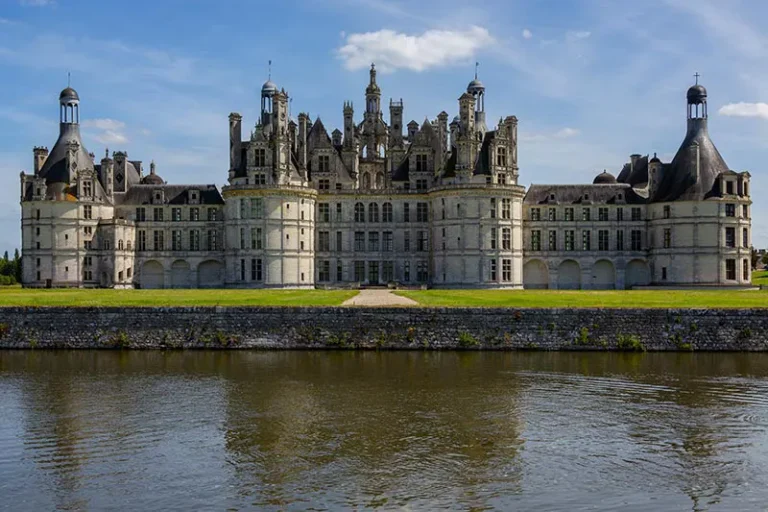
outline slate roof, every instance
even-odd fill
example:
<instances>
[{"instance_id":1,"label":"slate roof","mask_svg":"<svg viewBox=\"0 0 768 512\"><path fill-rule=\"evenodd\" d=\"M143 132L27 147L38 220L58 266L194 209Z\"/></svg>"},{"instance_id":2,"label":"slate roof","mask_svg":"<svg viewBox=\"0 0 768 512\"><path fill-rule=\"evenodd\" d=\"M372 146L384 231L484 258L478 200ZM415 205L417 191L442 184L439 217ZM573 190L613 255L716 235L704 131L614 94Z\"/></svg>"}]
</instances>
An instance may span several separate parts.
<instances>
[{"instance_id":1,"label":"slate roof","mask_svg":"<svg viewBox=\"0 0 768 512\"><path fill-rule=\"evenodd\" d=\"M615 179L620 183L627 183L633 186L637 186L648 182L648 155L636 158L634 169L631 163L626 163L619 174Z\"/></svg>"},{"instance_id":2,"label":"slate roof","mask_svg":"<svg viewBox=\"0 0 768 512\"><path fill-rule=\"evenodd\" d=\"M473 172L474 175L491 175L490 164L491 160L490 147L491 142L495 139L496 133L495 131L489 131L485 133L483 140L475 165Z\"/></svg>"},{"instance_id":3,"label":"slate roof","mask_svg":"<svg viewBox=\"0 0 768 512\"><path fill-rule=\"evenodd\" d=\"M224 200L216 186L212 184L194 185L146 185L142 184L131 187L125 195L121 204L140 205L152 203L153 192L158 189L163 189L167 204L188 204L189 196L188 191L197 189L200 193L200 205L219 205L224 204Z\"/></svg>"},{"instance_id":4,"label":"slate roof","mask_svg":"<svg viewBox=\"0 0 768 512\"><path fill-rule=\"evenodd\" d=\"M638 195L630 185L621 183L613 184L554 185L531 185L524 198L524 204L614 204L622 201L628 204L641 204L647 202L644 198ZM618 199L618 194L622 194L623 199ZM550 198L554 194L554 199Z\"/></svg>"},{"instance_id":5,"label":"slate roof","mask_svg":"<svg viewBox=\"0 0 768 512\"><path fill-rule=\"evenodd\" d=\"M67 143L71 141L75 141L79 144L79 148L75 156L78 170L94 167L92 159L82 142L80 134L79 125L71 123L62 123L60 126L60 135L39 172L39 176L45 178L46 184L57 183L69 183L71 180L70 171L67 167L66 161Z\"/></svg>"}]
</instances>

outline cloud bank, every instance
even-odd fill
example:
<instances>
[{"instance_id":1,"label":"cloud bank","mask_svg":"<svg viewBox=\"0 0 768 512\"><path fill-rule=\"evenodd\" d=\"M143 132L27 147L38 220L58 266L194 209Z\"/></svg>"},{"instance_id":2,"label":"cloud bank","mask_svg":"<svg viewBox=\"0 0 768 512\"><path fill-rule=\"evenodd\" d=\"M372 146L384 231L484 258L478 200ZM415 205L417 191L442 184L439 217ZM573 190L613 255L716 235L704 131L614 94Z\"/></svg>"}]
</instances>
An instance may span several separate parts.
<instances>
[{"instance_id":1,"label":"cloud bank","mask_svg":"<svg viewBox=\"0 0 768 512\"><path fill-rule=\"evenodd\" d=\"M374 62L382 72L392 72L398 69L406 69L419 72L429 69L467 61L482 48L491 44L494 40L487 29L473 25L467 31L429 30L420 35L410 35L387 29L372 32L348 34L346 44L338 49L337 53L348 70L356 70L364 68Z\"/></svg>"},{"instance_id":2,"label":"cloud bank","mask_svg":"<svg viewBox=\"0 0 768 512\"><path fill-rule=\"evenodd\" d=\"M768 103L752 103L740 102L725 105L719 109L718 113L725 116L742 117L755 117L768 120Z\"/></svg>"}]
</instances>

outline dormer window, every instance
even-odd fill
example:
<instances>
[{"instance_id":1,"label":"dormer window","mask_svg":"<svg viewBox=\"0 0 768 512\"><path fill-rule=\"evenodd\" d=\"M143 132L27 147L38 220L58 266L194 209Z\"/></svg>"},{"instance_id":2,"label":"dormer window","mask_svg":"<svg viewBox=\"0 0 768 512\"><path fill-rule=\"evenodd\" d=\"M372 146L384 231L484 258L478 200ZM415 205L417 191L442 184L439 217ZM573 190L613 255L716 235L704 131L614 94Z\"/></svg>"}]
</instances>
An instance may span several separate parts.
<instances>
[{"instance_id":1,"label":"dormer window","mask_svg":"<svg viewBox=\"0 0 768 512\"><path fill-rule=\"evenodd\" d=\"M726 184L726 194L731 195L734 193L733 181L727 181Z\"/></svg>"},{"instance_id":2,"label":"dormer window","mask_svg":"<svg viewBox=\"0 0 768 512\"><path fill-rule=\"evenodd\" d=\"M555 200L555 196L554 194L550 194L550 200L554 201Z\"/></svg>"},{"instance_id":3,"label":"dormer window","mask_svg":"<svg viewBox=\"0 0 768 512\"><path fill-rule=\"evenodd\" d=\"M504 147L498 147L496 151L496 162L497 166L502 167L506 167L507 163L506 152L506 148Z\"/></svg>"},{"instance_id":4,"label":"dormer window","mask_svg":"<svg viewBox=\"0 0 768 512\"><path fill-rule=\"evenodd\" d=\"M584 200L589 200L589 194L584 194Z\"/></svg>"},{"instance_id":5,"label":"dormer window","mask_svg":"<svg viewBox=\"0 0 768 512\"><path fill-rule=\"evenodd\" d=\"M84 181L83 184L83 193L84 197L91 197L92 195L92 183L89 181Z\"/></svg>"},{"instance_id":6,"label":"dormer window","mask_svg":"<svg viewBox=\"0 0 768 512\"><path fill-rule=\"evenodd\" d=\"M330 169L330 157L327 155L320 155L318 158L318 172L328 172Z\"/></svg>"},{"instance_id":7,"label":"dormer window","mask_svg":"<svg viewBox=\"0 0 768 512\"><path fill-rule=\"evenodd\" d=\"M258 167L262 167L266 166L266 149L260 148L255 150L254 155L254 166Z\"/></svg>"},{"instance_id":8,"label":"dormer window","mask_svg":"<svg viewBox=\"0 0 768 512\"><path fill-rule=\"evenodd\" d=\"M427 155L416 155L416 172L426 172L427 170Z\"/></svg>"}]
</instances>

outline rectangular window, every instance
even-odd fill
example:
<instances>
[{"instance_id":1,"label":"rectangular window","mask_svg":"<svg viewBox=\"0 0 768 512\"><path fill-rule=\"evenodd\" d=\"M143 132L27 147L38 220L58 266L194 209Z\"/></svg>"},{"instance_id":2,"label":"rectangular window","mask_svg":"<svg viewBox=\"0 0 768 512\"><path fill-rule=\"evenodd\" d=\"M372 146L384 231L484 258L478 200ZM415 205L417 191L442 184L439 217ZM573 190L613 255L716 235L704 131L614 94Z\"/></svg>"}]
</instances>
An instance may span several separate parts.
<instances>
[{"instance_id":1,"label":"rectangular window","mask_svg":"<svg viewBox=\"0 0 768 512\"><path fill-rule=\"evenodd\" d=\"M263 281L263 270L262 259L252 259L251 262L251 279L255 281Z\"/></svg>"},{"instance_id":2,"label":"rectangular window","mask_svg":"<svg viewBox=\"0 0 768 512\"><path fill-rule=\"evenodd\" d=\"M382 205L382 222L389 223L393 222L393 210L392 203L386 202Z\"/></svg>"},{"instance_id":3,"label":"rectangular window","mask_svg":"<svg viewBox=\"0 0 768 512\"><path fill-rule=\"evenodd\" d=\"M410 215L409 202L408 204L407 202L403 204L403 221L406 222L410 222Z\"/></svg>"},{"instance_id":4,"label":"rectangular window","mask_svg":"<svg viewBox=\"0 0 768 512\"><path fill-rule=\"evenodd\" d=\"M365 232L354 232L354 250L360 252L365 252Z\"/></svg>"},{"instance_id":5,"label":"rectangular window","mask_svg":"<svg viewBox=\"0 0 768 512\"><path fill-rule=\"evenodd\" d=\"M609 230L598 230L598 249L601 251L609 251Z\"/></svg>"},{"instance_id":6,"label":"rectangular window","mask_svg":"<svg viewBox=\"0 0 768 512\"><path fill-rule=\"evenodd\" d=\"M208 230L207 245L207 251L214 251L218 249L217 238L217 230Z\"/></svg>"},{"instance_id":7,"label":"rectangular window","mask_svg":"<svg viewBox=\"0 0 768 512\"><path fill-rule=\"evenodd\" d=\"M262 167L266 166L266 150L262 148L259 148L254 150L254 167Z\"/></svg>"},{"instance_id":8,"label":"rectangular window","mask_svg":"<svg viewBox=\"0 0 768 512\"><path fill-rule=\"evenodd\" d=\"M497 229L495 228L491 228L491 230L490 235L491 233L490 246L491 250L496 250L497 248Z\"/></svg>"},{"instance_id":9,"label":"rectangular window","mask_svg":"<svg viewBox=\"0 0 768 512\"><path fill-rule=\"evenodd\" d=\"M341 260L339 260L338 262L337 260L336 273L336 281L338 282L342 282L343 280L343 266Z\"/></svg>"},{"instance_id":10,"label":"rectangular window","mask_svg":"<svg viewBox=\"0 0 768 512\"><path fill-rule=\"evenodd\" d=\"M218 209L216 208L208 208L207 213L207 217L208 221L216 221L218 217Z\"/></svg>"},{"instance_id":11,"label":"rectangular window","mask_svg":"<svg viewBox=\"0 0 768 512\"><path fill-rule=\"evenodd\" d=\"M336 234L336 251L342 252L340 251L344 250L342 248L342 231L337 231Z\"/></svg>"},{"instance_id":12,"label":"rectangular window","mask_svg":"<svg viewBox=\"0 0 768 512\"><path fill-rule=\"evenodd\" d=\"M631 230L631 251L638 251L642 250L642 231L638 230Z\"/></svg>"},{"instance_id":13,"label":"rectangular window","mask_svg":"<svg viewBox=\"0 0 768 512\"><path fill-rule=\"evenodd\" d=\"M241 281L245 281L246 277L246 260L241 258L240 263L240 279Z\"/></svg>"},{"instance_id":14,"label":"rectangular window","mask_svg":"<svg viewBox=\"0 0 768 512\"><path fill-rule=\"evenodd\" d=\"M191 207L193 208L190 208L190 221L199 221L199 208L195 207Z\"/></svg>"},{"instance_id":15,"label":"rectangular window","mask_svg":"<svg viewBox=\"0 0 768 512\"><path fill-rule=\"evenodd\" d=\"M420 252L425 252L429 250L428 235L427 231L417 231L417 246L416 250Z\"/></svg>"},{"instance_id":16,"label":"rectangular window","mask_svg":"<svg viewBox=\"0 0 768 512\"><path fill-rule=\"evenodd\" d=\"M671 228L664 228L663 235L663 248L670 248L671 246Z\"/></svg>"},{"instance_id":17,"label":"rectangular window","mask_svg":"<svg viewBox=\"0 0 768 512\"><path fill-rule=\"evenodd\" d=\"M582 231L582 250L587 251L591 250L591 232L587 230L583 230L585 231Z\"/></svg>"},{"instance_id":18,"label":"rectangular window","mask_svg":"<svg viewBox=\"0 0 768 512\"><path fill-rule=\"evenodd\" d=\"M383 234L383 248L382 246L383 251L390 252L394 250L393 243L393 232L389 231L385 231Z\"/></svg>"},{"instance_id":19,"label":"rectangular window","mask_svg":"<svg viewBox=\"0 0 768 512\"><path fill-rule=\"evenodd\" d=\"M532 230L531 235L531 251L541 251L541 230ZM503 240L503 244L505 249L509 249L509 240ZM505 234L504 232L505 237L509 230L508 228L504 228Z\"/></svg>"},{"instance_id":20,"label":"rectangular window","mask_svg":"<svg viewBox=\"0 0 768 512\"><path fill-rule=\"evenodd\" d=\"M410 233L409 231L405 231L403 237L403 248L404 252L410 252L411 249L410 244Z\"/></svg>"},{"instance_id":21,"label":"rectangular window","mask_svg":"<svg viewBox=\"0 0 768 512\"><path fill-rule=\"evenodd\" d=\"M138 250L141 251L146 251L146 231L142 230L138 230Z\"/></svg>"},{"instance_id":22,"label":"rectangular window","mask_svg":"<svg viewBox=\"0 0 768 512\"><path fill-rule=\"evenodd\" d=\"M616 232L616 250L621 251L625 250L624 249L624 231L620 230Z\"/></svg>"},{"instance_id":23,"label":"rectangular window","mask_svg":"<svg viewBox=\"0 0 768 512\"><path fill-rule=\"evenodd\" d=\"M749 235L748 230L747 228L743 228L742 233L742 247L747 248L749 247Z\"/></svg>"},{"instance_id":24,"label":"rectangular window","mask_svg":"<svg viewBox=\"0 0 768 512\"><path fill-rule=\"evenodd\" d=\"M590 221L591 219L591 212L590 208L583 208L582 211L582 220L585 221Z\"/></svg>"},{"instance_id":25,"label":"rectangular window","mask_svg":"<svg viewBox=\"0 0 768 512\"><path fill-rule=\"evenodd\" d=\"M502 259L502 281L507 282L512 281L512 259Z\"/></svg>"},{"instance_id":26,"label":"rectangular window","mask_svg":"<svg viewBox=\"0 0 768 512\"><path fill-rule=\"evenodd\" d=\"M86 206L83 206L83 215L84 219L92 219L92 206L88 205L84 205Z\"/></svg>"},{"instance_id":27,"label":"rectangular window","mask_svg":"<svg viewBox=\"0 0 768 512\"><path fill-rule=\"evenodd\" d=\"M506 167L506 147L502 146L501 146L496 149L496 162L497 166L502 167Z\"/></svg>"},{"instance_id":28,"label":"rectangular window","mask_svg":"<svg viewBox=\"0 0 768 512\"><path fill-rule=\"evenodd\" d=\"M556 251L557 249L557 232L553 230L551 230L548 234L549 238L548 243L548 250L552 251Z\"/></svg>"},{"instance_id":29,"label":"rectangular window","mask_svg":"<svg viewBox=\"0 0 768 512\"><path fill-rule=\"evenodd\" d=\"M502 228L502 249L505 250L511 250L511 228Z\"/></svg>"},{"instance_id":30,"label":"rectangular window","mask_svg":"<svg viewBox=\"0 0 768 512\"><path fill-rule=\"evenodd\" d=\"M417 281L423 283L428 281L429 279L428 265L427 261L418 261L416 266L417 268Z\"/></svg>"},{"instance_id":31,"label":"rectangular window","mask_svg":"<svg viewBox=\"0 0 768 512\"><path fill-rule=\"evenodd\" d=\"M358 282L363 282L365 279L365 261L354 261L354 280Z\"/></svg>"},{"instance_id":32,"label":"rectangular window","mask_svg":"<svg viewBox=\"0 0 768 512\"><path fill-rule=\"evenodd\" d=\"M497 281L497 260L495 259L491 259L490 262L490 280L494 282Z\"/></svg>"},{"instance_id":33,"label":"rectangular window","mask_svg":"<svg viewBox=\"0 0 768 512\"><path fill-rule=\"evenodd\" d=\"M671 217L671 208L669 205L665 205L663 208L663 218L668 219Z\"/></svg>"},{"instance_id":34,"label":"rectangular window","mask_svg":"<svg viewBox=\"0 0 768 512\"><path fill-rule=\"evenodd\" d=\"M617 221L619 221L619 222L623 221L623 209L624 208L620 207L616 209Z\"/></svg>"},{"instance_id":35,"label":"rectangular window","mask_svg":"<svg viewBox=\"0 0 768 512\"><path fill-rule=\"evenodd\" d=\"M384 261L382 264L382 278L383 282L388 283L394 281L394 265L392 261Z\"/></svg>"},{"instance_id":36,"label":"rectangular window","mask_svg":"<svg viewBox=\"0 0 768 512\"><path fill-rule=\"evenodd\" d=\"M85 197L90 197L92 194L92 185L90 181L84 181L83 184L83 193Z\"/></svg>"},{"instance_id":37,"label":"rectangular window","mask_svg":"<svg viewBox=\"0 0 768 512\"><path fill-rule=\"evenodd\" d=\"M575 230L567 230L565 233L565 251L571 251L575 250Z\"/></svg>"},{"instance_id":38,"label":"rectangular window","mask_svg":"<svg viewBox=\"0 0 768 512\"><path fill-rule=\"evenodd\" d=\"M182 232L179 230L174 230L170 233L172 233L172 251L182 251Z\"/></svg>"},{"instance_id":39,"label":"rectangular window","mask_svg":"<svg viewBox=\"0 0 768 512\"><path fill-rule=\"evenodd\" d=\"M600 207L598 210L598 217L599 221L608 221L609 219L609 211L607 207Z\"/></svg>"},{"instance_id":40,"label":"rectangular window","mask_svg":"<svg viewBox=\"0 0 768 512\"><path fill-rule=\"evenodd\" d=\"M640 207L633 207L631 210L631 220L634 221L638 221L642 220L642 212Z\"/></svg>"},{"instance_id":41,"label":"rectangular window","mask_svg":"<svg viewBox=\"0 0 768 512\"><path fill-rule=\"evenodd\" d=\"M428 203L420 202L417 205L417 222L428 222Z\"/></svg>"},{"instance_id":42,"label":"rectangular window","mask_svg":"<svg viewBox=\"0 0 768 512\"><path fill-rule=\"evenodd\" d=\"M565 207L564 216L566 221L574 221L575 217L574 216L574 208L570 207L566 208Z\"/></svg>"},{"instance_id":43,"label":"rectangular window","mask_svg":"<svg viewBox=\"0 0 768 512\"><path fill-rule=\"evenodd\" d=\"M490 201L490 211L489 209L490 218L496 218L497 208L497 202L495 198L491 198Z\"/></svg>"},{"instance_id":44,"label":"rectangular window","mask_svg":"<svg viewBox=\"0 0 768 512\"><path fill-rule=\"evenodd\" d=\"M727 181L726 184L726 194L728 194L730 195L734 193L734 185L732 181Z\"/></svg>"},{"instance_id":45,"label":"rectangular window","mask_svg":"<svg viewBox=\"0 0 768 512\"><path fill-rule=\"evenodd\" d=\"M318 222L330 222L330 205L327 203L318 203Z\"/></svg>"},{"instance_id":46,"label":"rectangular window","mask_svg":"<svg viewBox=\"0 0 768 512\"><path fill-rule=\"evenodd\" d=\"M377 284L379 281L379 266L378 262L370 261L368 264L368 271L369 269L368 278L368 282L372 284Z\"/></svg>"},{"instance_id":47,"label":"rectangular window","mask_svg":"<svg viewBox=\"0 0 768 512\"><path fill-rule=\"evenodd\" d=\"M164 220L164 210L162 207L158 207L153 209L153 221L158 222L160 222Z\"/></svg>"},{"instance_id":48,"label":"rectangular window","mask_svg":"<svg viewBox=\"0 0 768 512\"><path fill-rule=\"evenodd\" d=\"M240 236L240 249L243 250L247 248L246 232L245 228L241 227L239 232Z\"/></svg>"},{"instance_id":49,"label":"rectangular window","mask_svg":"<svg viewBox=\"0 0 768 512\"><path fill-rule=\"evenodd\" d=\"M330 171L330 156L328 155L319 155L318 160L318 171L321 172L326 172Z\"/></svg>"},{"instance_id":50,"label":"rectangular window","mask_svg":"<svg viewBox=\"0 0 768 512\"><path fill-rule=\"evenodd\" d=\"M504 173L499 173L497 176L497 183L500 185L506 185L506 178L508 176Z\"/></svg>"},{"instance_id":51,"label":"rectangular window","mask_svg":"<svg viewBox=\"0 0 768 512\"><path fill-rule=\"evenodd\" d=\"M748 212L748 205L742 205L742 216L743 218L747 218L749 217Z\"/></svg>"},{"instance_id":52,"label":"rectangular window","mask_svg":"<svg viewBox=\"0 0 768 512\"><path fill-rule=\"evenodd\" d=\"M667 279L667 267L662 267L662 280L666 281Z\"/></svg>"},{"instance_id":53,"label":"rectangular window","mask_svg":"<svg viewBox=\"0 0 768 512\"><path fill-rule=\"evenodd\" d=\"M153 233L153 251L164 251L164 232L156 229Z\"/></svg>"},{"instance_id":54,"label":"rectangular window","mask_svg":"<svg viewBox=\"0 0 768 512\"><path fill-rule=\"evenodd\" d=\"M502 210L502 216L501 214L502 219L510 219L511 217L511 200L506 198L502 200L501 204Z\"/></svg>"},{"instance_id":55,"label":"rectangular window","mask_svg":"<svg viewBox=\"0 0 768 512\"><path fill-rule=\"evenodd\" d=\"M330 180L328 179L319 179L318 182L318 190L322 191L326 191L330 190Z\"/></svg>"},{"instance_id":56,"label":"rectangular window","mask_svg":"<svg viewBox=\"0 0 768 512\"><path fill-rule=\"evenodd\" d=\"M317 239L317 250L321 252L326 252L330 251L330 232L326 231L319 231Z\"/></svg>"},{"instance_id":57,"label":"rectangular window","mask_svg":"<svg viewBox=\"0 0 768 512\"><path fill-rule=\"evenodd\" d=\"M736 205L734 204L726 204L725 207L725 216L728 217L735 217Z\"/></svg>"},{"instance_id":58,"label":"rectangular window","mask_svg":"<svg viewBox=\"0 0 768 512\"><path fill-rule=\"evenodd\" d=\"M136 209L136 221L142 222L146 220L146 212L145 208L141 207L137 208Z\"/></svg>"},{"instance_id":59,"label":"rectangular window","mask_svg":"<svg viewBox=\"0 0 768 512\"><path fill-rule=\"evenodd\" d=\"M736 280L736 259L726 259L726 280Z\"/></svg>"},{"instance_id":60,"label":"rectangular window","mask_svg":"<svg viewBox=\"0 0 768 512\"><path fill-rule=\"evenodd\" d=\"M263 246L262 237L262 228L251 228L251 250L261 250Z\"/></svg>"},{"instance_id":61,"label":"rectangular window","mask_svg":"<svg viewBox=\"0 0 768 512\"><path fill-rule=\"evenodd\" d=\"M416 163L416 169L415 167L416 172L425 172L428 170L427 165L427 155L419 154L416 157L415 165ZM418 184L417 187L418 189Z\"/></svg>"},{"instance_id":62,"label":"rectangular window","mask_svg":"<svg viewBox=\"0 0 768 512\"><path fill-rule=\"evenodd\" d=\"M530 217L532 221L540 221L541 219L541 209L539 208L531 208L530 211Z\"/></svg>"},{"instance_id":63,"label":"rectangular window","mask_svg":"<svg viewBox=\"0 0 768 512\"><path fill-rule=\"evenodd\" d=\"M318 280L321 282L326 282L330 281L330 261L326 260L322 260L318 262Z\"/></svg>"},{"instance_id":64,"label":"rectangular window","mask_svg":"<svg viewBox=\"0 0 768 512\"><path fill-rule=\"evenodd\" d=\"M251 218L255 219L259 219L263 218L264 214L264 202L263 198L257 197L251 199L250 206L250 210Z\"/></svg>"},{"instance_id":65,"label":"rectangular window","mask_svg":"<svg viewBox=\"0 0 768 512\"><path fill-rule=\"evenodd\" d=\"M549 208L548 211L548 220L551 221L556 221L556 208Z\"/></svg>"},{"instance_id":66,"label":"rectangular window","mask_svg":"<svg viewBox=\"0 0 768 512\"><path fill-rule=\"evenodd\" d=\"M200 251L200 230L190 230L190 251Z\"/></svg>"},{"instance_id":67,"label":"rectangular window","mask_svg":"<svg viewBox=\"0 0 768 512\"><path fill-rule=\"evenodd\" d=\"M336 210L335 219L338 223L342 221L342 204L340 203L336 203Z\"/></svg>"},{"instance_id":68,"label":"rectangular window","mask_svg":"<svg viewBox=\"0 0 768 512\"><path fill-rule=\"evenodd\" d=\"M410 262L406 260L403 264L403 277L405 282L410 282L411 279L410 274Z\"/></svg>"},{"instance_id":69,"label":"rectangular window","mask_svg":"<svg viewBox=\"0 0 768 512\"><path fill-rule=\"evenodd\" d=\"M84 266L87 267L91 267L92 265L92 258L91 256L88 256L84 257Z\"/></svg>"},{"instance_id":70,"label":"rectangular window","mask_svg":"<svg viewBox=\"0 0 768 512\"><path fill-rule=\"evenodd\" d=\"M379 251L379 232L368 232L368 250L371 252Z\"/></svg>"},{"instance_id":71,"label":"rectangular window","mask_svg":"<svg viewBox=\"0 0 768 512\"><path fill-rule=\"evenodd\" d=\"M84 246L85 250L91 250L92 248L93 242L89 240L85 240L87 241L84 241ZM39 249L40 247L40 242L37 242L37 247L35 248Z\"/></svg>"},{"instance_id":72,"label":"rectangular window","mask_svg":"<svg viewBox=\"0 0 768 512\"><path fill-rule=\"evenodd\" d=\"M750 279L750 264L748 259L744 259L743 262L743 280L748 282Z\"/></svg>"},{"instance_id":73,"label":"rectangular window","mask_svg":"<svg viewBox=\"0 0 768 512\"><path fill-rule=\"evenodd\" d=\"M176 208L172 208L172 221L177 222L182 220L181 217L181 208L180 208L174 207Z\"/></svg>"},{"instance_id":74,"label":"rectangular window","mask_svg":"<svg viewBox=\"0 0 768 512\"><path fill-rule=\"evenodd\" d=\"M731 227L725 227L725 243L726 247L732 248L736 246L735 237L735 228Z\"/></svg>"}]
</instances>

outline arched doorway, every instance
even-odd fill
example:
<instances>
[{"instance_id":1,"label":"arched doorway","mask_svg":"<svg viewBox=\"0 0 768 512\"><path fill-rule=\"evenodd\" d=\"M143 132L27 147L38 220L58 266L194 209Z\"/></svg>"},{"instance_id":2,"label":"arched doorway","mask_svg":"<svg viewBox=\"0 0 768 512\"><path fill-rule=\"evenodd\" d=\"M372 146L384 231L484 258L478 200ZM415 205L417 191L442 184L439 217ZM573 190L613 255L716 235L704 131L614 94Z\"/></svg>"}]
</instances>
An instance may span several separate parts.
<instances>
[{"instance_id":1,"label":"arched doorway","mask_svg":"<svg viewBox=\"0 0 768 512\"><path fill-rule=\"evenodd\" d=\"M213 260L208 260L200 264L197 269L198 287L203 288L214 288L223 286L224 268L223 264L221 262Z\"/></svg>"},{"instance_id":2,"label":"arched doorway","mask_svg":"<svg viewBox=\"0 0 768 512\"><path fill-rule=\"evenodd\" d=\"M602 289L606 290L611 289L615 289L615 268L612 262L604 259L596 262L592 270L592 289Z\"/></svg>"},{"instance_id":3,"label":"arched doorway","mask_svg":"<svg viewBox=\"0 0 768 512\"><path fill-rule=\"evenodd\" d=\"M190 288L190 266L185 260L176 260L171 267L171 288Z\"/></svg>"},{"instance_id":4,"label":"arched doorway","mask_svg":"<svg viewBox=\"0 0 768 512\"><path fill-rule=\"evenodd\" d=\"M579 264L573 260L565 260L558 266L558 289L562 289L566 290L573 289L581 289L581 270Z\"/></svg>"},{"instance_id":5,"label":"arched doorway","mask_svg":"<svg viewBox=\"0 0 768 512\"><path fill-rule=\"evenodd\" d=\"M529 289L547 289L549 286L549 278L548 269L546 265L543 261L536 259L528 261L524 266L523 271L523 280L524 288Z\"/></svg>"},{"instance_id":6,"label":"arched doorway","mask_svg":"<svg viewBox=\"0 0 768 512\"><path fill-rule=\"evenodd\" d=\"M151 260L144 263L141 268L141 273L139 282L142 289L159 289L164 288L164 269L161 263L155 260Z\"/></svg>"},{"instance_id":7,"label":"arched doorway","mask_svg":"<svg viewBox=\"0 0 768 512\"><path fill-rule=\"evenodd\" d=\"M645 286L650 284L650 272L647 263L643 260L636 259L629 262L627 265L625 273L625 288L630 289L635 286Z\"/></svg>"}]
</instances>

